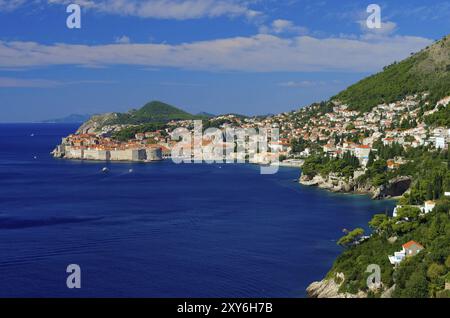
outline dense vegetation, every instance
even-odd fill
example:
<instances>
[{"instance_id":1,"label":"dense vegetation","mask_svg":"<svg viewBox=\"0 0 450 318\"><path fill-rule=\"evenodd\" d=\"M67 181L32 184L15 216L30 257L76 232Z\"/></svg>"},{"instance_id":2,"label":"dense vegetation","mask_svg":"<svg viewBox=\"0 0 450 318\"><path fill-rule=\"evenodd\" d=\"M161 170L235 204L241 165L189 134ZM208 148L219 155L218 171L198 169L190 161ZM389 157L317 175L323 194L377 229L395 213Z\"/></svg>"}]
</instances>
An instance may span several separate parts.
<instances>
[{"instance_id":1,"label":"dense vegetation","mask_svg":"<svg viewBox=\"0 0 450 318\"><path fill-rule=\"evenodd\" d=\"M427 200L436 200L442 198L445 192L450 190L450 168L449 151L433 152L427 151L423 148L421 149L414 149L407 153L410 160L407 165L401 166L398 172L400 174L413 176L414 182L410 190L400 201L401 204L421 204Z\"/></svg>"},{"instance_id":2,"label":"dense vegetation","mask_svg":"<svg viewBox=\"0 0 450 318\"><path fill-rule=\"evenodd\" d=\"M131 126L120 130L121 131L115 132L112 136L113 138L120 141L127 141L131 139L134 139L136 134L139 133L151 132L164 129L167 126L163 123L146 123L148 124L143 124L135 126Z\"/></svg>"},{"instance_id":3,"label":"dense vegetation","mask_svg":"<svg viewBox=\"0 0 450 318\"><path fill-rule=\"evenodd\" d=\"M305 151L306 148L311 147L311 142L302 138L292 138L290 142L291 149L292 153L297 153L297 154L302 152Z\"/></svg>"},{"instance_id":4,"label":"dense vegetation","mask_svg":"<svg viewBox=\"0 0 450 318\"><path fill-rule=\"evenodd\" d=\"M332 158L322 154L316 154L308 157L305 161L302 167L302 173L308 176L313 177L317 175L327 176L331 173L348 178L353 177L354 173L359 167L359 163L358 159L354 156L347 152L343 156L342 158Z\"/></svg>"},{"instance_id":5,"label":"dense vegetation","mask_svg":"<svg viewBox=\"0 0 450 318\"><path fill-rule=\"evenodd\" d=\"M444 192L450 192L450 160L448 151L433 152L426 148L411 149L404 151L399 149L396 145L378 147L380 160L373 161L369 171L380 168L385 159L401 153L404 157L409 158L409 162L401 167L395 174L411 175L415 181L408 192L398 201L403 207L397 210L397 218L390 217L385 213L375 215L369 224L373 231L372 238L363 242L358 241L363 233L360 228L349 232L337 243L347 249L338 257L329 273L329 277L341 272L345 274L345 280L341 287L341 292L356 293L360 290L368 292L366 280L369 274L365 272L368 265L373 264L380 265L382 272L382 281L385 287L396 285L393 297L450 297L449 291L444 290L445 281L449 282L450 274L450 198L444 196ZM396 269L389 263L388 256L401 249L401 245L411 240L415 240L424 246L425 250L418 255L406 260ZM416 206L423 204L425 200L437 200L437 205L433 212L424 216ZM379 175L390 175L380 169ZM380 296L374 294L370 291L370 296Z\"/></svg>"},{"instance_id":6,"label":"dense vegetation","mask_svg":"<svg viewBox=\"0 0 450 318\"><path fill-rule=\"evenodd\" d=\"M450 94L450 37L446 37L432 46L398 63L397 62L387 67L381 72L365 79L351 86L333 98L349 105L351 109L365 112L369 111L378 104L395 102L409 95L426 91L430 92L429 99L431 103L435 103L440 99Z\"/></svg>"},{"instance_id":7,"label":"dense vegetation","mask_svg":"<svg viewBox=\"0 0 450 318\"><path fill-rule=\"evenodd\" d=\"M445 283L448 279L450 270L450 218L449 213L450 201L443 199L432 213L422 217L418 216L414 209L409 209L402 212L398 218L390 218L384 214L375 215L370 224L374 232L371 238L357 245L351 245L337 258L329 274L329 278L336 273L344 273L346 279L341 286L340 292L356 293L360 290L368 292L366 281L369 274L366 270L368 265L373 264L379 265L381 269L381 279L384 287L390 287L395 284L394 297L440 297L449 296L448 291L444 291ZM401 249L401 245L411 240L419 241L425 248L421 253L402 262L396 270L389 262L388 257ZM411 225L399 227L397 223L407 215L411 221L400 223ZM394 236L398 236L396 242L387 239ZM368 293L373 296L381 295L370 292Z\"/></svg>"},{"instance_id":8,"label":"dense vegetation","mask_svg":"<svg viewBox=\"0 0 450 318\"><path fill-rule=\"evenodd\" d=\"M438 111L437 112L425 117L425 120L424 120L427 125L434 126L441 126L450 127L450 108L447 104L447 107L440 106Z\"/></svg>"}]
</instances>

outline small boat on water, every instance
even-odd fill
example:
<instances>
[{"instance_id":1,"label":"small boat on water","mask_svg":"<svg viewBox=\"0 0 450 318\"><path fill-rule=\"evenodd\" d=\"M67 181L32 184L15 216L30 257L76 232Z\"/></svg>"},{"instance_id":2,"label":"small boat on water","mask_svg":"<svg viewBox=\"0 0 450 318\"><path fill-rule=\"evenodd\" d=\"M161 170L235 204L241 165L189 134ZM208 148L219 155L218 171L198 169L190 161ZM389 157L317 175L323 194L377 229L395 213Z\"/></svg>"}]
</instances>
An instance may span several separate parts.
<instances>
[{"instance_id":1,"label":"small boat on water","mask_svg":"<svg viewBox=\"0 0 450 318\"><path fill-rule=\"evenodd\" d=\"M105 166L102 170L103 173L105 173L109 172L109 169L106 167Z\"/></svg>"}]
</instances>

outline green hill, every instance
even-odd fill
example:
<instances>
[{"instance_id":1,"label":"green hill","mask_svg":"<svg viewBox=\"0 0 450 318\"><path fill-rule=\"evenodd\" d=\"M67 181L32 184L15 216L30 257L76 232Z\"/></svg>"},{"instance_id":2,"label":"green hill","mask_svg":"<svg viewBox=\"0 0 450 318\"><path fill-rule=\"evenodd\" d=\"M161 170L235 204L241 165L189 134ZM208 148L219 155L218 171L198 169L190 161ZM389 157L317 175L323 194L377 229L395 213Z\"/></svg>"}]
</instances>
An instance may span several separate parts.
<instances>
[{"instance_id":1,"label":"green hill","mask_svg":"<svg viewBox=\"0 0 450 318\"><path fill-rule=\"evenodd\" d=\"M146 104L141 108L137 110L133 110L127 113L118 113L116 117L108 122L107 124L137 124L135 125L150 123L164 123L173 120L190 120L199 118L199 116L195 116L184 111L171 105L158 101L153 101Z\"/></svg>"},{"instance_id":2,"label":"green hill","mask_svg":"<svg viewBox=\"0 0 450 318\"><path fill-rule=\"evenodd\" d=\"M136 118L168 119L172 120L173 119L191 119L196 117L186 112L171 105L158 101L153 101L148 103L141 108L133 114Z\"/></svg>"},{"instance_id":3,"label":"green hill","mask_svg":"<svg viewBox=\"0 0 450 318\"><path fill-rule=\"evenodd\" d=\"M421 51L398 63L385 67L383 71L362 80L332 98L332 100L338 100L349 105L351 109L364 112L370 111L373 107L379 104L395 102L402 99L408 95L428 91L430 101L435 102L444 97L450 95L450 36L447 36Z\"/></svg>"}]
</instances>

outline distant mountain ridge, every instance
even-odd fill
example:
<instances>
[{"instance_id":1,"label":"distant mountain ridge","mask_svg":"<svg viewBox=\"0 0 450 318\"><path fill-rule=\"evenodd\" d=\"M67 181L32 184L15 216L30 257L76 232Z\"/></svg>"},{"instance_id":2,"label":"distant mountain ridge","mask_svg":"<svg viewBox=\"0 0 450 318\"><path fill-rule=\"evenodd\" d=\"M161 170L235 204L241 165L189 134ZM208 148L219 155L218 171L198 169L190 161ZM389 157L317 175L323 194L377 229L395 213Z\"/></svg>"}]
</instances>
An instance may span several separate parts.
<instances>
[{"instance_id":1,"label":"distant mountain ridge","mask_svg":"<svg viewBox=\"0 0 450 318\"><path fill-rule=\"evenodd\" d=\"M88 120L93 115L89 114L72 114L62 118L46 120L42 121L44 123L82 123Z\"/></svg>"},{"instance_id":2,"label":"distant mountain ridge","mask_svg":"<svg viewBox=\"0 0 450 318\"><path fill-rule=\"evenodd\" d=\"M216 115L211 113L205 112L201 112L196 114L197 116L201 116L211 118L216 117Z\"/></svg>"}]
</instances>

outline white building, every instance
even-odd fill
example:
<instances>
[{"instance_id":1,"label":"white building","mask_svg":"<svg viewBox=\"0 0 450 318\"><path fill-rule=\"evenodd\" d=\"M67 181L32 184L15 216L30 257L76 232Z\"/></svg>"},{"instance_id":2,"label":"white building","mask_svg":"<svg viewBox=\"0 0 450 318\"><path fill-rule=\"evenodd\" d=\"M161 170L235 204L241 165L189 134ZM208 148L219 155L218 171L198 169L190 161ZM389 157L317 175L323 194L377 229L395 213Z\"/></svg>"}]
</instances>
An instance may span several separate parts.
<instances>
[{"instance_id":1,"label":"white building","mask_svg":"<svg viewBox=\"0 0 450 318\"><path fill-rule=\"evenodd\" d=\"M361 160L366 159L368 159L370 154L371 148L368 146L358 146L360 147L356 147L354 152L356 157Z\"/></svg>"},{"instance_id":2,"label":"white building","mask_svg":"<svg viewBox=\"0 0 450 318\"><path fill-rule=\"evenodd\" d=\"M402 250L398 252L395 252L393 256L388 256L389 260L392 265L397 265L401 263L406 257L411 257L416 255L421 252L424 248L421 244L414 241L410 241L402 245Z\"/></svg>"},{"instance_id":3,"label":"white building","mask_svg":"<svg viewBox=\"0 0 450 318\"><path fill-rule=\"evenodd\" d=\"M445 149L446 147L446 141L445 137L436 137L435 140L435 147L438 149Z\"/></svg>"},{"instance_id":4,"label":"white building","mask_svg":"<svg viewBox=\"0 0 450 318\"><path fill-rule=\"evenodd\" d=\"M404 248L402 251L396 252L395 252L393 256L388 256L389 260L392 265L397 265L399 264L405 259L406 255Z\"/></svg>"},{"instance_id":5,"label":"white building","mask_svg":"<svg viewBox=\"0 0 450 318\"><path fill-rule=\"evenodd\" d=\"M434 201L426 201L424 206L422 208L421 206L421 211L425 214L431 213L434 208L435 208L436 204Z\"/></svg>"},{"instance_id":6,"label":"white building","mask_svg":"<svg viewBox=\"0 0 450 318\"><path fill-rule=\"evenodd\" d=\"M425 206L410 206L413 207L419 208L422 214L427 214L431 212L432 212L436 205L436 202L434 201L426 201L424 205ZM398 205L394 208L393 212L393 216L394 218L398 216L398 210L402 208L404 206ZM448 193L449 195L450 197L450 193Z\"/></svg>"}]
</instances>

